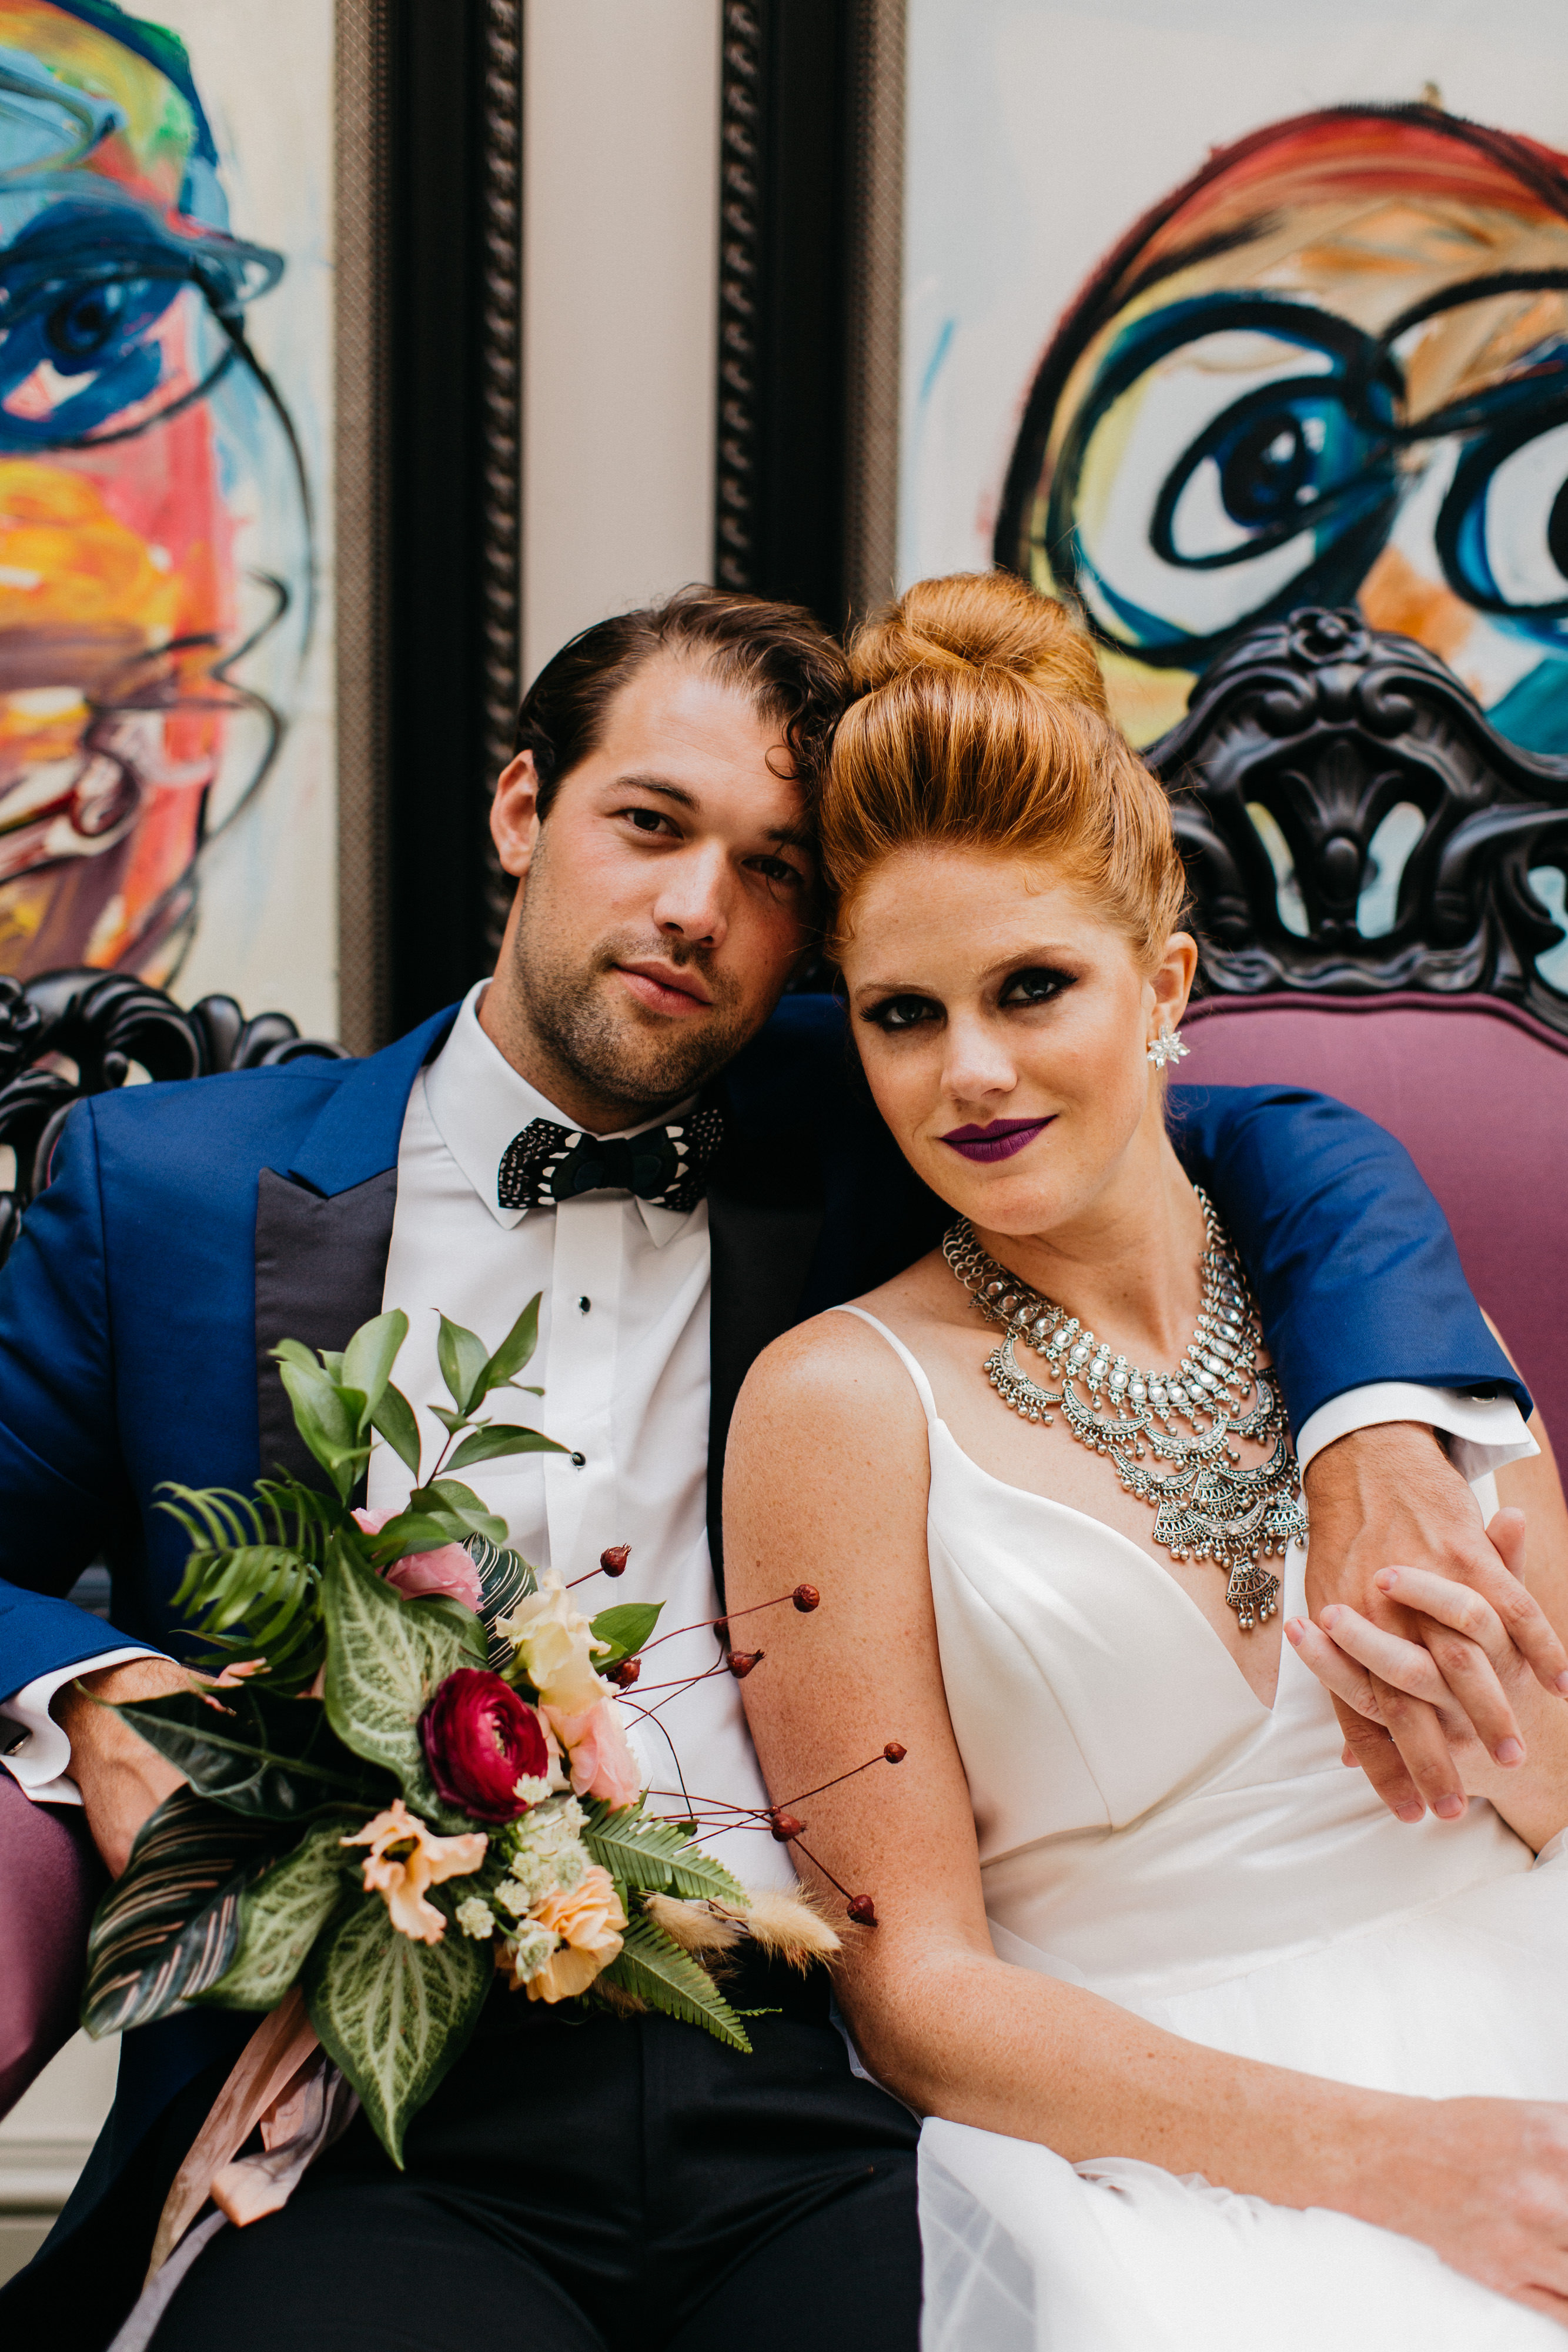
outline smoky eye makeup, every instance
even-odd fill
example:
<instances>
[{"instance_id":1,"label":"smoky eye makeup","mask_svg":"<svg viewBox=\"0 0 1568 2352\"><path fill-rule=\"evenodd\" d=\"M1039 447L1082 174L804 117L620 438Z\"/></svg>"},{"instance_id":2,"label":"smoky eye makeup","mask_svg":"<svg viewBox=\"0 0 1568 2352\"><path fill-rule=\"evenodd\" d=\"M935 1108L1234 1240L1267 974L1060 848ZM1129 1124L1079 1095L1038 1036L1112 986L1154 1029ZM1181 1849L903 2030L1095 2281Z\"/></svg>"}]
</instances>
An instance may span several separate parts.
<instances>
[{"instance_id":1,"label":"smoky eye makeup","mask_svg":"<svg viewBox=\"0 0 1568 2352\"><path fill-rule=\"evenodd\" d=\"M900 1034L941 1018L941 1007L932 999L914 993L904 992L891 994L862 1008L858 1017L864 1023L879 1028L885 1034Z\"/></svg>"},{"instance_id":2,"label":"smoky eye makeup","mask_svg":"<svg viewBox=\"0 0 1568 2352\"><path fill-rule=\"evenodd\" d=\"M1002 1008L1012 1009L1047 1003L1059 997L1077 983L1079 974L1056 966L1029 965L1019 969L1005 980L998 990L998 1002Z\"/></svg>"}]
</instances>

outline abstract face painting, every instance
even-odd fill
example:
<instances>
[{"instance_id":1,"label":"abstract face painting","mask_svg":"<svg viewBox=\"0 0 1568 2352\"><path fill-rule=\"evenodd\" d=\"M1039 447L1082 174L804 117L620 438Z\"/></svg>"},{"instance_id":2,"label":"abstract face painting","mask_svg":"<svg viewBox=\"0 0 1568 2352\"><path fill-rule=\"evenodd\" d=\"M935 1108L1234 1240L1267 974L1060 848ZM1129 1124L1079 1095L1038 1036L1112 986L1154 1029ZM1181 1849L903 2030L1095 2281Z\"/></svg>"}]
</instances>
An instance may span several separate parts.
<instances>
[{"instance_id":1,"label":"abstract face painting","mask_svg":"<svg viewBox=\"0 0 1568 2352\"><path fill-rule=\"evenodd\" d=\"M1510 738L1530 749L1568 752L1568 158L1532 140L1467 122L1426 105L1325 108L1234 142L1126 234L1055 329L1029 395L998 511L995 555L1046 589L1075 594L1099 636L1116 710L1136 741L1148 742L1180 718L1195 677L1236 636L1301 604L1358 605L1373 625L1415 636L1450 663Z\"/></svg>"},{"instance_id":2,"label":"abstract face painting","mask_svg":"<svg viewBox=\"0 0 1568 2352\"><path fill-rule=\"evenodd\" d=\"M172 978L194 927L199 856L253 794L273 760L310 629L311 552L308 491L287 410L246 342L246 310L281 279L281 255L231 235L216 148L184 47L172 34L100 0L0 0L0 971L20 975L85 963Z\"/></svg>"}]
</instances>

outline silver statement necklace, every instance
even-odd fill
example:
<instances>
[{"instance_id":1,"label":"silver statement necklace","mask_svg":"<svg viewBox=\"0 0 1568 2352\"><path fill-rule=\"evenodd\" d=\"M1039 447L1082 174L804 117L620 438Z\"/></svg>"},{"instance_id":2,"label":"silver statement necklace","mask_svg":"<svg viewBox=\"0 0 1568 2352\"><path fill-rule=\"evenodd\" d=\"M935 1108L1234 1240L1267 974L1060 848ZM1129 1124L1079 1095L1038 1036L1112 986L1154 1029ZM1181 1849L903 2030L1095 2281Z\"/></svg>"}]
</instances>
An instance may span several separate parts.
<instances>
[{"instance_id":1,"label":"silver statement necklace","mask_svg":"<svg viewBox=\"0 0 1568 2352\"><path fill-rule=\"evenodd\" d=\"M960 1219L944 1237L944 1259L984 1315L1006 1332L983 1369L1003 1402L1029 1422L1050 1425L1055 1406L1078 1441L1112 1460L1124 1487L1156 1508L1155 1539L1177 1560L1207 1559L1228 1573L1227 1601L1247 1632L1276 1611L1281 1586L1263 1562L1308 1533L1306 1514L1278 1376L1259 1361L1262 1333L1255 1304L1234 1249L1205 1192L1195 1187L1206 1223L1202 1306L1184 1358L1175 1371L1139 1370L1050 1299L1010 1273L981 1247L967 1219ZM1266 1439L1272 1433L1275 1448L1267 1462L1243 1469L1233 1438ZM1047 1389L1020 1370L1014 1351L1019 1342L1033 1349L1060 1387Z\"/></svg>"}]
</instances>

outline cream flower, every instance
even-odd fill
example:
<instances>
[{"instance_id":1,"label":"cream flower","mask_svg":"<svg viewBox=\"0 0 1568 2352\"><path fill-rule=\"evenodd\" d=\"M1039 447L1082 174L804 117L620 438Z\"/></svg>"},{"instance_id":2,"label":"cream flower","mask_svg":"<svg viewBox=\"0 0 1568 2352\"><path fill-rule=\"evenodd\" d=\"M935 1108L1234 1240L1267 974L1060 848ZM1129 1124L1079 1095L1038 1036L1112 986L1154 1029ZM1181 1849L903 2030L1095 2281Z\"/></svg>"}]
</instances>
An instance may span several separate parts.
<instances>
[{"instance_id":1,"label":"cream flower","mask_svg":"<svg viewBox=\"0 0 1568 2352\"><path fill-rule=\"evenodd\" d=\"M498 1620L499 1632L513 1643L518 1663L544 1704L570 1715L591 1708L604 1696L605 1687L593 1668L592 1654L612 1645L594 1641L589 1621L570 1603L559 1571L541 1571L538 1591L524 1599L511 1614Z\"/></svg>"},{"instance_id":2,"label":"cream flower","mask_svg":"<svg viewBox=\"0 0 1568 2352\"><path fill-rule=\"evenodd\" d=\"M486 1835L476 1832L445 1838L433 1833L422 1821L411 1815L400 1797L353 1836L340 1840L344 1846L369 1845L371 1851L362 1865L365 1890L382 1893L394 1928L413 1939L433 1945L442 1940L446 1923L442 1913L423 1898L427 1886L475 1872L482 1864L489 1843Z\"/></svg>"},{"instance_id":3,"label":"cream flower","mask_svg":"<svg viewBox=\"0 0 1568 2352\"><path fill-rule=\"evenodd\" d=\"M494 1934L497 1923L489 1906L478 1896L472 1896L456 1905L455 1915L456 1922L465 1934L476 1940L486 1940Z\"/></svg>"},{"instance_id":4,"label":"cream flower","mask_svg":"<svg viewBox=\"0 0 1568 2352\"><path fill-rule=\"evenodd\" d=\"M529 1998L552 2003L582 1993L621 1951L627 1921L608 1871L592 1864L571 1893L553 1892L538 1906L533 1915L538 1925L561 1938L561 1944L526 1983Z\"/></svg>"}]
</instances>

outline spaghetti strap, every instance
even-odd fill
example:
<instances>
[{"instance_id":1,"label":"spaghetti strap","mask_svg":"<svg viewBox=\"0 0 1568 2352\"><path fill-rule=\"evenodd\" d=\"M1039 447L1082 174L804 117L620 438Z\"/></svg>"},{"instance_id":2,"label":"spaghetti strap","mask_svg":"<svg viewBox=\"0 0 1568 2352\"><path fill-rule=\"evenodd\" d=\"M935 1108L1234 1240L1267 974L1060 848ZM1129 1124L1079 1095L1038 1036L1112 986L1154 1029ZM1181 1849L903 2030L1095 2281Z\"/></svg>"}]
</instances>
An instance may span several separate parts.
<instances>
[{"instance_id":1,"label":"spaghetti strap","mask_svg":"<svg viewBox=\"0 0 1568 2352\"><path fill-rule=\"evenodd\" d=\"M858 1306L844 1304L830 1309L856 1317L878 1333L901 1360L909 1374L922 1402L929 1425L940 1423L940 1417L927 1375L916 1358L888 1327L865 1309Z\"/></svg>"}]
</instances>

